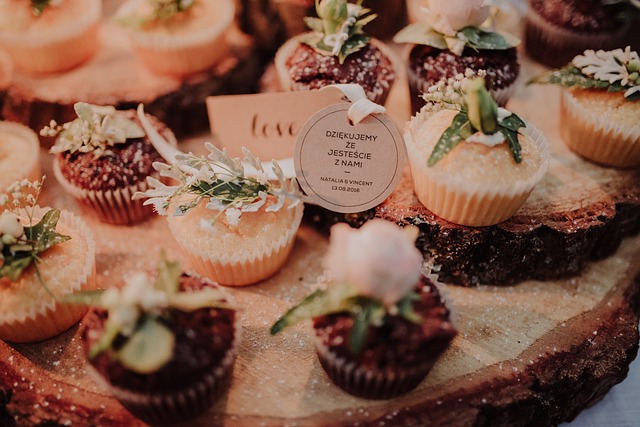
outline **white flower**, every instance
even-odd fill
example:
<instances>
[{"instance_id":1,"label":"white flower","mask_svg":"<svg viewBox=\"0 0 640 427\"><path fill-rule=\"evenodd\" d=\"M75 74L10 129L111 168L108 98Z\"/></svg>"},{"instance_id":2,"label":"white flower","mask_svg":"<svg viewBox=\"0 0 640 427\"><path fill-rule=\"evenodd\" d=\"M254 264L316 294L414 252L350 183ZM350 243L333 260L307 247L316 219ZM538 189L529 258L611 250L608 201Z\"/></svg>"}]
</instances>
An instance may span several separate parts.
<instances>
[{"instance_id":1,"label":"white flower","mask_svg":"<svg viewBox=\"0 0 640 427\"><path fill-rule=\"evenodd\" d=\"M469 26L479 27L489 16L491 11L492 0L425 0L421 16L434 30L447 36L455 36L458 31Z\"/></svg>"},{"instance_id":2,"label":"white flower","mask_svg":"<svg viewBox=\"0 0 640 427\"><path fill-rule=\"evenodd\" d=\"M226 220L229 225L236 226L239 224L239 221L242 214L242 210L235 208L228 208L225 210L225 214Z\"/></svg>"},{"instance_id":3,"label":"white flower","mask_svg":"<svg viewBox=\"0 0 640 427\"><path fill-rule=\"evenodd\" d=\"M0 216L0 235L7 235L11 236L16 239L20 237L24 232L24 226L20 222L18 216L14 212L8 211L4 211Z\"/></svg>"},{"instance_id":4,"label":"white flower","mask_svg":"<svg viewBox=\"0 0 640 427\"><path fill-rule=\"evenodd\" d=\"M345 224L339 224L331 228L331 244L325 259L325 266L334 281L354 286L360 295L368 296L379 299L389 306L396 304L399 300L415 287L421 274L422 256L414 244L417 234L417 228L402 229L390 222L376 219L368 222L359 230L353 229Z\"/></svg>"},{"instance_id":5,"label":"white flower","mask_svg":"<svg viewBox=\"0 0 640 427\"><path fill-rule=\"evenodd\" d=\"M612 84L619 81L622 87L630 86L631 88L625 92L625 97L628 97L639 90L637 80L633 80L632 72L629 70L631 63L638 64L640 60L637 52L632 51L628 45L625 50L619 49L610 51L598 50L597 52L593 50L586 50L583 55L579 55L574 58L572 64L581 69L582 73L591 76L596 79ZM637 70L635 75L637 77Z\"/></svg>"}]
</instances>

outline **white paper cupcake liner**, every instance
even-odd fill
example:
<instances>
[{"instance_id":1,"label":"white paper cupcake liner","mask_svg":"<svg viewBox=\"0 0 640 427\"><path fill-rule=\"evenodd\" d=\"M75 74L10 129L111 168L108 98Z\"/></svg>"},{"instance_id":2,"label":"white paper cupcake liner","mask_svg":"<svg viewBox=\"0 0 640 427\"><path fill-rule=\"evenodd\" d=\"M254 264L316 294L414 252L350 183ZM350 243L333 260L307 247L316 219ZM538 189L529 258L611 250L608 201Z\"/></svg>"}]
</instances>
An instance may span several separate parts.
<instances>
[{"instance_id":1,"label":"white paper cupcake liner","mask_svg":"<svg viewBox=\"0 0 640 427\"><path fill-rule=\"evenodd\" d=\"M308 85L303 83L299 84L295 83L290 77L286 63L300 43L301 38L305 35L300 35L290 39L281 46L275 54L274 63L281 89L284 91L300 91L309 90ZM399 62L394 52L382 42L371 37L370 43L381 51L391 62L396 78L399 76L400 70ZM392 86L394 85L392 80L387 88L381 87L377 93L367 92L368 99L380 105L384 105L387 99Z\"/></svg>"},{"instance_id":2,"label":"white paper cupcake liner","mask_svg":"<svg viewBox=\"0 0 640 427\"><path fill-rule=\"evenodd\" d=\"M229 49L226 32L232 27L235 11L235 4L230 0L200 0L207 3L214 2L215 6L203 5L195 5L204 7L215 8L218 19L212 19L209 25L178 32L167 31L162 33L137 29L126 30L139 58L154 72L181 76L203 71L211 68L223 58ZM128 0L118 10L115 16L128 16L135 15L142 4L148 0Z\"/></svg>"},{"instance_id":3,"label":"white paper cupcake liner","mask_svg":"<svg viewBox=\"0 0 640 427\"><path fill-rule=\"evenodd\" d=\"M59 334L78 322L87 311L86 307L66 304L62 304L55 299L43 288L39 294L39 298L34 300L29 306L22 309L15 308L10 311L0 311L0 339L15 342L32 342L44 340ZM59 223L76 231L78 236L84 236L87 244L86 258L82 268L74 280L66 283L63 289L52 289L53 293L57 296L83 290L95 289L96 283L95 246L92 233L81 219L68 211L62 211ZM34 213L34 218L41 218L49 209L37 207ZM39 282L32 286L42 286Z\"/></svg>"},{"instance_id":4,"label":"white paper cupcake liner","mask_svg":"<svg viewBox=\"0 0 640 427\"><path fill-rule=\"evenodd\" d=\"M479 181L469 182L446 173L440 172L428 167L426 158L418 152L413 142L415 133L428 119L432 113L423 110L411 119L406 128L404 136L416 195L422 204L435 214L453 223L469 226L484 226L496 224L505 220L512 216L526 200L535 186L542 178L548 170L550 157L549 143L540 130L528 122L521 132L532 140L541 156L540 168L528 179L506 185L487 185Z\"/></svg>"},{"instance_id":5,"label":"white paper cupcake liner","mask_svg":"<svg viewBox=\"0 0 640 427\"><path fill-rule=\"evenodd\" d=\"M624 168L640 166L640 119L630 126L615 120L608 116L596 113L579 101L570 90L563 89L561 97L561 134L567 145L571 150L588 159L604 165Z\"/></svg>"},{"instance_id":6,"label":"white paper cupcake liner","mask_svg":"<svg viewBox=\"0 0 640 427\"><path fill-rule=\"evenodd\" d=\"M573 31L551 24L536 12L534 8L529 7L526 16L525 42L528 53L535 59L550 66L557 67L563 66L575 56L589 49L600 49L621 48L630 24L626 22L613 33L601 32L581 32Z\"/></svg>"},{"instance_id":7,"label":"white paper cupcake liner","mask_svg":"<svg viewBox=\"0 0 640 427\"><path fill-rule=\"evenodd\" d=\"M137 192L144 192L149 188L146 180L139 181L137 184L117 189L107 191L82 189L70 182L62 175L58 161L55 160L53 166L54 175L62 187L88 212L103 222L116 225L129 225L143 220L153 215L152 207L143 205L144 200L132 200L133 195Z\"/></svg>"},{"instance_id":8,"label":"white paper cupcake liner","mask_svg":"<svg viewBox=\"0 0 640 427\"><path fill-rule=\"evenodd\" d=\"M169 221L169 228L176 240L184 250L196 272L224 286L243 286L257 283L266 279L281 269L288 257L295 241L296 234L302 218L304 209L303 204L299 203L294 208L295 214L292 222L288 228L283 230L280 237L276 240L264 243L258 247L252 246L248 249L240 252L232 253L222 251L217 253L197 253L189 242L178 230L174 221Z\"/></svg>"},{"instance_id":9,"label":"white paper cupcake liner","mask_svg":"<svg viewBox=\"0 0 640 427\"><path fill-rule=\"evenodd\" d=\"M240 320L236 318L234 322L234 337L232 345L219 365L210 372L203 375L197 384L186 384L181 389L165 393L143 393L133 391L112 385L89 363L89 372L94 381L106 388L120 403L135 416L148 423L155 425L188 421L207 411L214 404L216 400L228 390L233 372L233 367L237 354L242 332Z\"/></svg>"}]
</instances>

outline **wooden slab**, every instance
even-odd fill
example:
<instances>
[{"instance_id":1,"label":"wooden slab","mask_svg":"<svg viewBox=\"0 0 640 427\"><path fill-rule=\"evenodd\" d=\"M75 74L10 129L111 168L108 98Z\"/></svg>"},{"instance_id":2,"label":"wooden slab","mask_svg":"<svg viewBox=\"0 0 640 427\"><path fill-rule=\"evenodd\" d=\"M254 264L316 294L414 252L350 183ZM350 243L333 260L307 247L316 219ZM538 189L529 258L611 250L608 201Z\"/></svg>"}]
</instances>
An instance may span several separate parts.
<instances>
[{"instance_id":1,"label":"wooden slab","mask_svg":"<svg viewBox=\"0 0 640 427\"><path fill-rule=\"evenodd\" d=\"M125 33L116 25L104 22L100 32L101 49L89 62L68 72L38 76L30 75L15 70L10 84L4 90L0 82L0 117L25 124L38 131L53 118L61 124L76 117L72 106L79 101L102 105L113 105L120 109L135 108L140 103L144 103L147 111L161 119L178 135L192 134L209 129L205 103L206 96L212 95L255 92L257 82L263 71L264 58L251 39L234 29L228 36L231 47L229 54L211 70L184 78L156 74L150 71L135 57Z\"/></svg>"},{"instance_id":2,"label":"wooden slab","mask_svg":"<svg viewBox=\"0 0 640 427\"><path fill-rule=\"evenodd\" d=\"M405 396L387 401L369 401L349 396L331 384L317 361L308 325L301 325L272 338L267 331L274 320L297 300L311 292L317 276L322 272L321 259L327 249L327 239L309 227L301 228L290 260L280 274L257 286L229 290L242 310L243 335L230 392L207 413L189 426L350 426L435 425L450 426L480 423L519 425L552 425L571 418L603 396L609 388L624 378L638 347L638 309L640 302L640 237L627 238L611 257L589 264L579 276L567 280L527 281L512 287L480 286L469 288L441 285L455 314L460 334L419 388ZM141 425L88 376L80 347L78 326L63 335L40 344L11 345L0 342L0 393L12 396L4 411L20 425L33 425L42 422L82 425L88 418L100 426ZM96 236L99 284L102 288L114 285L133 270L154 267L161 247L166 249L170 257L183 258L169 232L164 218L155 218L135 228L111 226L85 218ZM79 206L50 178L42 202L79 212ZM50 175L50 155L43 153L45 172ZM201 143L187 143L186 149L202 151Z\"/></svg>"},{"instance_id":3,"label":"wooden slab","mask_svg":"<svg viewBox=\"0 0 640 427\"><path fill-rule=\"evenodd\" d=\"M372 217L380 217L403 225L414 224L420 228L419 247L437 269L440 280L461 285L492 284L511 284L530 279L554 279L578 274L591 259L600 259L614 252L624 236L637 234L640 230L640 169L626 170L602 167L579 157L568 150L560 137L559 108L559 87L528 87L521 85L508 107L541 129L549 140L552 151L552 159L549 171L520 210L509 220L495 226L475 228L456 225L437 217L420 203L414 193L408 170L393 194L378 207L366 212L344 216L316 208L308 218L318 227L326 232L334 222L345 221L357 227ZM522 82L544 70L524 58Z\"/></svg>"}]
</instances>

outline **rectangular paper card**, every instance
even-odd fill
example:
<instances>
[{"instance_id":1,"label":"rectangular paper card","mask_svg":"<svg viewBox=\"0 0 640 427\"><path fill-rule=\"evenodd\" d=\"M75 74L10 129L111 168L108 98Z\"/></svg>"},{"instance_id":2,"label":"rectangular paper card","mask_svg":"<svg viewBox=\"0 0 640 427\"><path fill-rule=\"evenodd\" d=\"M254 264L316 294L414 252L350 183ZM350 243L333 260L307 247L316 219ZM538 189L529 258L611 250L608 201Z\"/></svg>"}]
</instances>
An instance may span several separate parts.
<instances>
[{"instance_id":1,"label":"rectangular paper card","mask_svg":"<svg viewBox=\"0 0 640 427\"><path fill-rule=\"evenodd\" d=\"M307 120L320 110L328 106L344 102L344 96L340 90L333 88L322 90L241 95L212 96L207 98L207 106L212 135L216 145L220 148L226 148L232 157L243 157L242 146L246 147L257 157L264 161L292 158L297 136Z\"/></svg>"}]
</instances>

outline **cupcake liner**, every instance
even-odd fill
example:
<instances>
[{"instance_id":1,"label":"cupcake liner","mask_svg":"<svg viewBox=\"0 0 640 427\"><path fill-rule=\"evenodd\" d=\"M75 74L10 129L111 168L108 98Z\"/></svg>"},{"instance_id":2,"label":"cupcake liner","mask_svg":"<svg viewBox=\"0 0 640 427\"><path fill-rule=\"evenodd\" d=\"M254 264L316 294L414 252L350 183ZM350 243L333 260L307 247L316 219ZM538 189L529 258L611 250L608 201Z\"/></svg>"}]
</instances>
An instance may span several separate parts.
<instances>
[{"instance_id":1,"label":"cupcake liner","mask_svg":"<svg viewBox=\"0 0 640 427\"><path fill-rule=\"evenodd\" d=\"M37 73L49 73L63 71L76 67L89 59L98 50L98 33L102 12L102 2L98 0L83 0L83 5L78 7L82 9L82 13L73 13L73 22L69 19L59 25L53 25L49 28L38 28L38 31L8 31L0 33L0 47L4 48L18 67L28 72Z\"/></svg>"},{"instance_id":2,"label":"cupcake liner","mask_svg":"<svg viewBox=\"0 0 640 427\"><path fill-rule=\"evenodd\" d=\"M232 377L233 367L238 350L238 344L241 339L241 324L237 319L234 323L235 330L233 343L220 364L202 376L198 384L187 384L181 389L166 393L146 393L136 392L111 385L92 365L88 364L90 374L95 381L103 386L129 411L134 415L144 421L151 424L165 424L185 421L195 418L208 410L220 396L228 390Z\"/></svg>"},{"instance_id":3,"label":"cupcake liner","mask_svg":"<svg viewBox=\"0 0 640 427\"><path fill-rule=\"evenodd\" d=\"M631 126L625 126L606 116L593 112L572 95L571 91L563 89L561 97L561 134L566 144L571 150L588 159L604 165L625 168L640 166L640 123L638 122Z\"/></svg>"},{"instance_id":4,"label":"cupcake liner","mask_svg":"<svg viewBox=\"0 0 640 427\"><path fill-rule=\"evenodd\" d=\"M21 180L26 178L30 181L40 180L42 176L40 166L40 148L39 139L36 133L29 128L21 124L10 122L0 121L0 133L7 133L12 134L24 141L22 149L33 152L26 163L14 164L3 166L2 173L2 177L0 180L0 192L4 192L6 188L2 183L9 185L15 181Z\"/></svg>"},{"instance_id":5,"label":"cupcake liner","mask_svg":"<svg viewBox=\"0 0 640 427\"><path fill-rule=\"evenodd\" d=\"M20 310L16 307L11 311L0 311L0 339L15 342L32 342L44 340L59 334L78 322L87 311L86 307L74 305L63 304L57 301L43 288L38 298L33 300L33 304ZM81 271L75 280L64 283L64 289L52 289L53 293L58 296L82 290L94 289L96 285L95 246L92 233L81 219L68 211L62 211L59 223L69 228L76 230L78 235L85 237L87 244L86 258ZM48 209L37 207L34 212L34 218L41 218ZM32 286L42 286L39 282Z\"/></svg>"},{"instance_id":6,"label":"cupcake liner","mask_svg":"<svg viewBox=\"0 0 640 427\"><path fill-rule=\"evenodd\" d=\"M301 202L291 209L296 209L294 218L289 227L283 231L278 240L263 243L262 247L253 247L249 250L233 253L222 251L218 253L196 253L191 245L178 231L173 221L169 220L169 228L176 240L185 251L184 253L197 273L225 286L241 286L253 284L266 279L276 273L285 263L292 249L302 217L304 208Z\"/></svg>"},{"instance_id":7,"label":"cupcake liner","mask_svg":"<svg viewBox=\"0 0 640 427\"><path fill-rule=\"evenodd\" d=\"M588 49L610 49L622 47L626 33L630 27L630 22L625 22L615 33L599 32L581 32L573 31L551 24L536 12L534 8L529 7L526 15L525 28L525 46L528 53L533 59L553 68L558 68L564 66L576 56Z\"/></svg>"},{"instance_id":8,"label":"cupcake liner","mask_svg":"<svg viewBox=\"0 0 640 427\"><path fill-rule=\"evenodd\" d=\"M428 91L429 87L439 82L426 81L418 77L412 68L408 63L407 70L407 78L409 86L410 99L411 103L411 110L413 114L419 111L426 103L422 97L423 94ZM514 82L509 85L499 89L492 89L490 92L492 96L500 106L504 107L514 93L516 89L518 78Z\"/></svg>"},{"instance_id":9,"label":"cupcake liner","mask_svg":"<svg viewBox=\"0 0 640 427\"><path fill-rule=\"evenodd\" d=\"M316 349L321 365L331 380L339 387L350 394L369 399L389 399L407 393L419 385L424 379L433 366L433 362L426 363L410 366L405 366L394 371L388 370L372 370L359 365L354 361L350 361L332 351L316 336Z\"/></svg>"},{"instance_id":10,"label":"cupcake liner","mask_svg":"<svg viewBox=\"0 0 640 427\"><path fill-rule=\"evenodd\" d=\"M300 91L309 90L307 84L297 84L289 77L288 68L285 64L300 43L300 40L303 35L298 36L290 39L281 46L276 53L274 59L274 63L280 85L283 91ZM370 43L379 49L390 61L393 67L396 76L400 75L400 69L399 62L394 52L388 46L374 38L370 38ZM373 93L367 92L367 97L376 104L383 105L387 99L394 81L391 81L388 88L384 88L378 93Z\"/></svg>"},{"instance_id":11,"label":"cupcake liner","mask_svg":"<svg viewBox=\"0 0 640 427\"><path fill-rule=\"evenodd\" d=\"M149 217L153 214L153 209L149 206L143 206L144 201L140 200L132 200L132 196L137 192L144 192L149 188L146 180L141 181L134 185L107 191L82 189L70 182L62 175L58 161L54 161L53 167L54 175L63 188L88 212L103 222L116 225L127 225L139 222Z\"/></svg>"},{"instance_id":12,"label":"cupcake liner","mask_svg":"<svg viewBox=\"0 0 640 427\"><path fill-rule=\"evenodd\" d=\"M153 32L142 29L131 29L127 31L135 52L145 65L154 72L182 76L203 71L211 68L223 58L229 49L229 45L227 41L227 31L232 25L235 12L235 4L230 0L214 0L215 6L200 6L214 8L218 16L209 25L181 33L168 31L164 33ZM115 16L128 16L136 13L138 8L142 2L138 0L129 0L119 8ZM204 0L205 3L213 0Z\"/></svg>"},{"instance_id":13,"label":"cupcake liner","mask_svg":"<svg viewBox=\"0 0 640 427\"><path fill-rule=\"evenodd\" d=\"M480 182L467 182L445 173L438 172L427 166L426 159L418 152L413 143L414 134L432 114L423 110L409 121L404 136L416 195L422 204L435 214L453 223L469 226L484 226L496 224L505 220L512 216L526 200L535 186L542 178L549 168L550 150L547 140L538 129L529 123L521 131L532 140L537 147L541 157L541 165L537 172L528 179L508 185L488 186Z\"/></svg>"}]
</instances>

